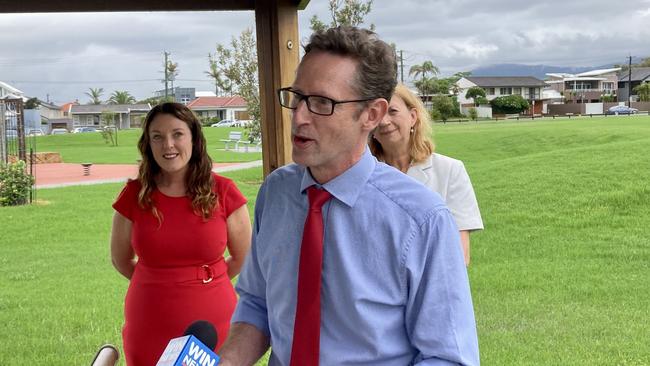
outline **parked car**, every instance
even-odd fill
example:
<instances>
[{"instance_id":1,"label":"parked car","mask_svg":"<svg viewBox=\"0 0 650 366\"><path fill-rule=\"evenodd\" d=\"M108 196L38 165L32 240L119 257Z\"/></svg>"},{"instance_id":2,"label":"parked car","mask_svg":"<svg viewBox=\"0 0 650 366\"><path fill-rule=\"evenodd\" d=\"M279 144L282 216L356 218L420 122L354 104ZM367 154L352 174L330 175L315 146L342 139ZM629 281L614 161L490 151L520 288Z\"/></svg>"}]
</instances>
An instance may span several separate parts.
<instances>
[{"instance_id":1,"label":"parked car","mask_svg":"<svg viewBox=\"0 0 650 366\"><path fill-rule=\"evenodd\" d=\"M43 129L37 128L26 129L26 135L39 136L43 136L44 134L42 130Z\"/></svg>"},{"instance_id":2,"label":"parked car","mask_svg":"<svg viewBox=\"0 0 650 366\"><path fill-rule=\"evenodd\" d=\"M224 119L217 123L211 125L211 127L238 127L239 125L239 121L228 119Z\"/></svg>"},{"instance_id":3,"label":"parked car","mask_svg":"<svg viewBox=\"0 0 650 366\"><path fill-rule=\"evenodd\" d=\"M69 132L66 129L62 128L55 128L51 130L50 134L53 135L65 134Z\"/></svg>"},{"instance_id":4,"label":"parked car","mask_svg":"<svg viewBox=\"0 0 650 366\"><path fill-rule=\"evenodd\" d=\"M613 115L625 114L627 115L632 114L636 114L638 111L638 109L629 107L624 105L617 105L619 106L614 106L609 108L606 114Z\"/></svg>"},{"instance_id":5,"label":"parked car","mask_svg":"<svg viewBox=\"0 0 650 366\"><path fill-rule=\"evenodd\" d=\"M80 131L79 131L80 133L93 132L99 132L97 128L93 127L82 127Z\"/></svg>"}]
</instances>

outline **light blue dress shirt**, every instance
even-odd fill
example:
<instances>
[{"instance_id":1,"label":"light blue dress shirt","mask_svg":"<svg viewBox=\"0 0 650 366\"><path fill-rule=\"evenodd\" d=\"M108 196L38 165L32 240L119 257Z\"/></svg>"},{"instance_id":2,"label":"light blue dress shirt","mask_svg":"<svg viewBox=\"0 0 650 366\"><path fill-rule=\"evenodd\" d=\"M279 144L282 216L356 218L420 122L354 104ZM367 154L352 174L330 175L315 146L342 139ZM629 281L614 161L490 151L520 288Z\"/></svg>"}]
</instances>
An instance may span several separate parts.
<instances>
[{"instance_id":1,"label":"light blue dress shirt","mask_svg":"<svg viewBox=\"0 0 650 366\"><path fill-rule=\"evenodd\" d=\"M367 149L361 160L341 175L322 186L334 196L323 207L324 232L321 307L320 365L479 365L477 335L468 278L460 247L458 230L451 215L439 195L393 168L378 162ZM303 228L308 208L306 188L318 184L304 167L295 164L280 168L269 175L260 189L256 203L252 250L246 261L236 288L240 297L232 322L248 322L270 337L272 350L269 365L289 365L295 316L299 257Z\"/></svg>"}]
</instances>

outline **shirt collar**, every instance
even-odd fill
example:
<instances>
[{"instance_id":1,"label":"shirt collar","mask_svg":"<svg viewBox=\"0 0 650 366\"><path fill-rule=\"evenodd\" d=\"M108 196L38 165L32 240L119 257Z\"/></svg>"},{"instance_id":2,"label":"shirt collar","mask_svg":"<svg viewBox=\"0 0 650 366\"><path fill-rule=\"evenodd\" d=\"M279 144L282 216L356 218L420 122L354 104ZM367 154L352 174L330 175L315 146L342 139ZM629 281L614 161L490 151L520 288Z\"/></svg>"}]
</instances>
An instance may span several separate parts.
<instances>
[{"instance_id":1,"label":"shirt collar","mask_svg":"<svg viewBox=\"0 0 650 366\"><path fill-rule=\"evenodd\" d=\"M308 168L304 170L300 188L301 193L305 193L306 189L313 185L324 188L337 199L347 205L352 207L361 193L366 183L369 179L376 166L377 162L376 158L371 154L367 146L360 160L347 170L341 174L323 185L318 184L311 175Z\"/></svg>"}]
</instances>

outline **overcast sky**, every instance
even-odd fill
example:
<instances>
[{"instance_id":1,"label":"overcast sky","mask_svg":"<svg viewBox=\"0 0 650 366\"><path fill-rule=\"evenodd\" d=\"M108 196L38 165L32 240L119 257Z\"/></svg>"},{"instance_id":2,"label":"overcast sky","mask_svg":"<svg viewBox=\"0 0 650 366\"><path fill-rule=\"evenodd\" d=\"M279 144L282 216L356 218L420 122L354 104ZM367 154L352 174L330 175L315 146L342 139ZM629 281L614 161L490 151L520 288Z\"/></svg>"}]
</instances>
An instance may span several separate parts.
<instances>
[{"instance_id":1,"label":"overcast sky","mask_svg":"<svg viewBox=\"0 0 650 366\"><path fill-rule=\"evenodd\" d=\"M88 98L84 93L91 87L104 89L106 98L115 90L126 90L139 99L150 97L155 90L161 89L163 51L171 52L171 59L180 65L176 86L194 87L198 90L214 90L213 84L203 72L208 69L207 54L214 51L216 43L225 44L247 27L254 27L254 12L181 12L175 13L92 13L70 14L0 14L0 79L21 90L28 96L59 103L76 100L86 104ZM381 37L403 51L406 71L410 65L430 60L441 69L443 76L492 64L505 63L542 64L557 66L593 66L611 63L625 63L628 56L650 57L650 0L547 0L543 2L530 2L519 0L493 0L487 1L465 0L375 0L371 14L367 18L367 24L374 23ZM315 14L329 22L327 0L311 0L306 10L299 12L300 35L303 40L310 34L309 19Z\"/></svg>"}]
</instances>

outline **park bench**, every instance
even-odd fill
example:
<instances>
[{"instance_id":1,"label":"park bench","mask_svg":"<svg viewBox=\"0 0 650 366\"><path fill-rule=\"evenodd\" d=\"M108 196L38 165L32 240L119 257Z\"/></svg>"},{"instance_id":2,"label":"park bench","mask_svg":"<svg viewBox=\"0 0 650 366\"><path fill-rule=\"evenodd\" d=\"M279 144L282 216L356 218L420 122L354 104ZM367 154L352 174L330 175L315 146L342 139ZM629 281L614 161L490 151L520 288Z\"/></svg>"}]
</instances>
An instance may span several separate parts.
<instances>
[{"instance_id":1,"label":"park bench","mask_svg":"<svg viewBox=\"0 0 650 366\"><path fill-rule=\"evenodd\" d=\"M225 150L229 150L229 146L231 143L234 144L234 150L237 151L239 146L239 143L242 142L242 132L240 131L230 131L229 134L228 139L223 139L219 141L226 143L225 144Z\"/></svg>"}]
</instances>

